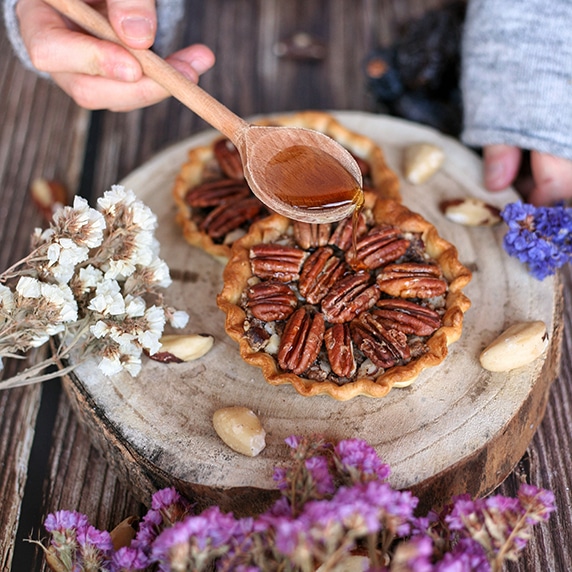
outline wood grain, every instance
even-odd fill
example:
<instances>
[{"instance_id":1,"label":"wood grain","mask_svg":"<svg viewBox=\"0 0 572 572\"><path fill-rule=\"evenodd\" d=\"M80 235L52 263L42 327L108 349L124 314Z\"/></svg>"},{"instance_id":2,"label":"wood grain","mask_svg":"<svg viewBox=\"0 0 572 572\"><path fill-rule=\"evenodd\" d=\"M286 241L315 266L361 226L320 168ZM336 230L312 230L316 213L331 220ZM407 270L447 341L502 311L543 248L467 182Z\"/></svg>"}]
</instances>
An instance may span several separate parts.
<instances>
[{"instance_id":1,"label":"wood grain","mask_svg":"<svg viewBox=\"0 0 572 572\"><path fill-rule=\"evenodd\" d=\"M273 467L288 461L284 439L293 432L306 435L323 434L335 439L364 437L392 467L392 485L401 488L413 488L425 507L446 503L452 495L467 492L475 496L488 493L502 481L520 459L543 415L550 383L555 378L562 330L554 317L561 314L560 286L553 278L539 283L501 249L501 228L468 228L448 222L437 207L442 200L468 195L483 198L485 192L479 185L480 162L478 158L449 138L406 122L360 113L340 112L335 116L350 129L369 136L381 145L394 172L400 173L402 149L412 142L429 141L444 147L448 159L441 172L423 186L403 185L404 200L431 221L459 250L460 259L473 270L473 281L466 290L473 307L465 316L464 335L450 349L450 355L442 366L426 370L408 389L394 389L385 399L356 398L344 404L328 398L303 398L289 387L272 387L265 383L260 371L242 362L235 344L225 336L224 321L214 299L221 288L221 264L199 250L188 246L173 222L174 210L167 193L188 148L217 135L207 132L171 148L138 169L122 182L140 196L159 218L158 237L175 280L166 297L191 314L190 331L211 333L216 338L215 349L196 362L171 366L147 360L136 381L126 374L107 379L98 373L95 362L79 366L65 385L94 434L107 433L109 459L118 467L124 466L133 483L139 483L141 498L146 499L155 482L164 485L173 479L197 498L214 500L228 510L244 513L245 489L273 490ZM514 322L541 319L546 323L553 343L550 352L530 367L505 374L491 374L481 369L476 357L487 343ZM251 460L229 450L215 435L210 417L218 407L241 404L258 412L269 435L265 452ZM496 206L516 198L513 192L496 195ZM241 491L238 503L233 501L232 489Z\"/></svg>"},{"instance_id":2,"label":"wood grain","mask_svg":"<svg viewBox=\"0 0 572 572\"><path fill-rule=\"evenodd\" d=\"M391 43L399 34L399 26L429 9L444 4L443 0L208 0L188 0L182 26L172 34L172 50L199 40L212 47L217 55L216 67L201 79L202 86L241 116L306 108L374 111L378 108L366 88L361 67L365 54L376 45ZM31 179L39 174L63 180L71 191L95 197L168 146L204 129L205 123L175 100L167 101L149 108L124 114L80 111L56 86L23 69L10 52L4 29L0 26L0 45L3 55L0 64L0 263L2 267L27 252L29 231L41 221L27 199L26 190ZM30 390L6 393L0 400L2 459L0 481L5 484L16 475L28 484L5 488L0 512L3 526L0 535L0 559L2 571L47 570L35 548L21 539L45 534L41 526L45 513L58 509L85 509L96 526L110 529L125 517L143 510L130 496L128 483L122 483L91 442L92 436L81 427L65 396L54 398L54 385L45 385L41 393L33 389L26 405L15 407L11 403ZM512 572L563 571L572 569L572 545L564 540L572 527L572 461L568 452L572 449L571 405L572 401L572 273L569 267L562 272L565 299L563 348L560 374L551 388L546 414L522 461L497 491L513 495L521 478L555 492L558 509L547 524L536 528L533 537L518 563L506 566ZM300 31L309 32L327 43L327 57L319 63L297 62L277 57L272 53L275 43ZM38 462L21 443L34 438L31 449L50 448L47 465ZM32 428L25 420L37 407L36 399L47 412ZM21 440L13 437L13 428L28 426ZM14 527L21 521L27 523L12 544Z\"/></svg>"}]
</instances>

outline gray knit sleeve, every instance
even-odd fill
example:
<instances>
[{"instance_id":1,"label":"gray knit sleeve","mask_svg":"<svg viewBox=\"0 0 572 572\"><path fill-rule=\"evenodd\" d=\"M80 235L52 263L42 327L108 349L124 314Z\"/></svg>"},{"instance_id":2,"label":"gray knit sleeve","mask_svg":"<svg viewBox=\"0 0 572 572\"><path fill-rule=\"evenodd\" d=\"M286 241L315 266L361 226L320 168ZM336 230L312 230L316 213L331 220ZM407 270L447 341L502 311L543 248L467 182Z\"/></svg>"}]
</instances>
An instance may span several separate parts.
<instances>
[{"instance_id":1,"label":"gray knit sleeve","mask_svg":"<svg viewBox=\"0 0 572 572\"><path fill-rule=\"evenodd\" d=\"M15 53L26 68L36 71L31 62L26 48L24 44L20 33L18 20L16 14L15 7L18 0L4 0L3 5L4 20L7 33L7 35L14 49ZM49 74L40 74L47 78Z\"/></svg>"},{"instance_id":2,"label":"gray knit sleeve","mask_svg":"<svg viewBox=\"0 0 572 572\"><path fill-rule=\"evenodd\" d=\"M462 85L465 120L462 138L465 143L476 146L501 143L572 159L572 0L470 0L465 25L462 53L463 65Z\"/></svg>"}]
</instances>

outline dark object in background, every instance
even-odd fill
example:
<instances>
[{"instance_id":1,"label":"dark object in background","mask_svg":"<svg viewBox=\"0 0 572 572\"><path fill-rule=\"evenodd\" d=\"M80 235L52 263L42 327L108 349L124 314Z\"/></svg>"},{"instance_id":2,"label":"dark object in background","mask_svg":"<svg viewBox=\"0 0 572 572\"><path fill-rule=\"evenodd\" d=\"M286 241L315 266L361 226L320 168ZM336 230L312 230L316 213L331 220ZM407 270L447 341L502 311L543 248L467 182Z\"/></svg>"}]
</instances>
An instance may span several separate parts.
<instances>
[{"instance_id":1,"label":"dark object in background","mask_svg":"<svg viewBox=\"0 0 572 572\"><path fill-rule=\"evenodd\" d=\"M369 88L383 112L431 126L449 135L459 136L462 125L462 106L459 83L460 75L460 46L467 2L456 0L439 9L429 11L420 18L407 22L394 45L373 50L366 59L365 70Z\"/></svg>"}]
</instances>

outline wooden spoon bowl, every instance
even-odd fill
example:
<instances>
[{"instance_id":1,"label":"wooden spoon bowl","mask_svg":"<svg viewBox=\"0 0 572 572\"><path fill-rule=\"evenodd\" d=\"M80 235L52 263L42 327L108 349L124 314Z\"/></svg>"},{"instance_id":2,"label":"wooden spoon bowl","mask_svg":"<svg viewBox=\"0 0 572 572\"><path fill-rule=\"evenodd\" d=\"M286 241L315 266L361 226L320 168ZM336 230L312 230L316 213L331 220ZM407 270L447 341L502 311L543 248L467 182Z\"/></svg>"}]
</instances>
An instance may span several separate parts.
<instances>
[{"instance_id":1,"label":"wooden spoon bowl","mask_svg":"<svg viewBox=\"0 0 572 572\"><path fill-rule=\"evenodd\" d=\"M348 151L328 136L312 130L294 127L254 126L243 120L150 50L135 49L124 46L105 17L80 0L45 0L54 8L96 37L122 45L139 61L145 74L163 87L172 95L231 140L238 150L242 161L246 179L254 194L272 210L290 218L306 222L321 223L333 222L347 217L363 202L362 177L356 161Z\"/></svg>"}]
</instances>

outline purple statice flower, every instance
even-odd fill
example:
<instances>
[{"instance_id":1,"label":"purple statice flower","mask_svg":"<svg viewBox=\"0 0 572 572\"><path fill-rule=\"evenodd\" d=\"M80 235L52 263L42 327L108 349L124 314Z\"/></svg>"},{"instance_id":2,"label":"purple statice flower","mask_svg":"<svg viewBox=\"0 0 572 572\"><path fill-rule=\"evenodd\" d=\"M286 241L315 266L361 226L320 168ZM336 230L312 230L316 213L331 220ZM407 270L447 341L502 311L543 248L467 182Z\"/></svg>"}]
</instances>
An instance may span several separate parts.
<instances>
[{"instance_id":1,"label":"purple statice flower","mask_svg":"<svg viewBox=\"0 0 572 572\"><path fill-rule=\"evenodd\" d=\"M275 518L273 524L273 529L275 537L275 547L286 557L294 558L296 553L300 551L311 553L311 546L309 545L310 537L308 529L308 524L305 519L301 518L296 519L284 518Z\"/></svg>"},{"instance_id":2,"label":"purple statice flower","mask_svg":"<svg viewBox=\"0 0 572 572\"><path fill-rule=\"evenodd\" d=\"M412 537L410 540L398 544L392 560L392 569L396 569L402 572L433 572L434 568L432 563L433 549L433 543L431 538L427 536L420 535Z\"/></svg>"},{"instance_id":3,"label":"purple statice flower","mask_svg":"<svg viewBox=\"0 0 572 572\"><path fill-rule=\"evenodd\" d=\"M433 568L433 572L491 572L491 566L484 549L477 541L469 538L464 538L457 542L451 552L447 552L440 561L435 564Z\"/></svg>"},{"instance_id":4,"label":"purple statice flower","mask_svg":"<svg viewBox=\"0 0 572 572\"><path fill-rule=\"evenodd\" d=\"M387 528L393 533L403 536L410 532L410 526L409 521L417 504L417 499L408 492L395 491L388 484L377 481L357 484L349 487L340 487L331 500L315 501L308 502L304 508L303 517L314 523L325 526L334 521L342 523L346 528L355 530L358 534L371 534L376 533L382 528Z\"/></svg>"},{"instance_id":5,"label":"purple statice flower","mask_svg":"<svg viewBox=\"0 0 572 572\"><path fill-rule=\"evenodd\" d=\"M231 514L222 513L219 508L215 506L207 509L197 516L189 516L182 521L176 523L171 527L164 530L154 541L151 552L152 560L168 566L174 554L184 554L192 563L195 559L202 560L208 557L209 552L215 549L228 549L228 545L237 527L237 522Z\"/></svg>"},{"instance_id":6,"label":"purple statice flower","mask_svg":"<svg viewBox=\"0 0 572 572\"><path fill-rule=\"evenodd\" d=\"M107 569L113 550L113 546L110 534L106 531L101 531L90 525L90 526L79 529L77 533L77 540L79 547L78 551L82 565L82 570L103 570Z\"/></svg>"},{"instance_id":7,"label":"purple statice flower","mask_svg":"<svg viewBox=\"0 0 572 572\"><path fill-rule=\"evenodd\" d=\"M450 510L444 519L451 531L463 531L467 529L467 523L476 519L478 513L481 509L479 500L473 500L467 493L453 498Z\"/></svg>"},{"instance_id":8,"label":"purple statice flower","mask_svg":"<svg viewBox=\"0 0 572 572\"><path fill-rule=\"evenodd\" d=\"M111 562L111 568L112 572L120 572L127 571L131 572L145 569L150 563L149 558L141 548L126 547L122 547L113 554Z\"/></svg>"},{"instance_id":9,"label":"purple statice flower","mask_svg":"<svg viewBox=\"0 0 572 572\"><path fill-rule=\"evenodd\" d=\"M76 539L81 547L85 547L89 546L93 547L97 550L105 553L110 552L113 548L111 537L109 532L105 531L101 531L90 525L78 530Z\"/></svg>"},{"instance_id":10,"label":"purple statice flower","mask_svg":"<svg viewBox=\"0 0 572 572\"><path fill-rule=\"evenodd\" d=\"M359 480L368 479L372 477L385 481L388 479L390 472L390 467L381 460L373 447L363 440L359 439L346 439L338 442L334 449L341 465L352 477L357 476Z\"/></svg>"},{"instance_id":11,"label":"purple statice flower","mask_svg":"<svg viewBox=\"0 0 572 572\"><path fill-rule=\"evenodd\" d=\"M291 435L285 439L285 443L291 448L293 449L297 449L300 445L302 441L301 437L295 435Z\"/></svg>"},{"instance_id":12,"label":"purple statice flower","mask_svg":"<svg viewBox=\"0 0 572 572\"><path fill-rule=\"evenodd\" d=\"M279 490L284 491L289 487L289 483L288 478L289 474L288 470L284 467L275 467L273 473L273 479L276 483Z\"/></svg>"},{"instance_id":13,"label":"purple statice flower","mask_svg":"<svg viewBox=\"0 0 572 572\"><path fill-rule=\"evenodd\" d=\"M158 490L154 495L153 494L151 508L155 510L168 510L172 505L181 503L182 499L181 495L176 491L174 487Z\"/></svg>"},{"instance_id":14,"label":"purple statice flower","mask_svg":"<svg viewBox=\"0 0 572 572\"><path fill-rule=\"evenodd\" d=\"M522 262L527 264L532 275L540 280L555 273L557 269L570 261L572 257L572 208L568 208L561 204L551 207L538 207L518 201L505 206L500 215L509 227L503 242L504 247L508 254L517 258Z\"/></svg>"},{"instance_id":15,"label":"purple statice flower","mask_svg":"<svg viewBox=\"0 0 572 572\"><path fill-rule=\"evenodd\" d=\"M148 549L162 530L170 525L183 519L190 511L190 503L185 499L172 487L158 490L152 497L151 509L146 514L140 522L139 529L131 546Z\"/></svg>"},{"instance_id":16,"label":"purple statice flower","mask_svg":"<svg viewBox=\"0 0 572 572\"><path fill-rule=\"evenodd\" d=\"M546 521L551 513L555 510L555 501L554 494L550 491L528 484L524 483L520 485L517 495L519 501L527 514L527 524L532 525L538 522Z\"/></svg>"},{"instance_id":17,"label":"purple statice flower","mask_svg":"<svg viewBox=\"0 0 572 572\"><path fill-rule=\"evenodd\" d=\"M56 531L63 532L67 530L72 530L76 531L89 526L88 518L83 514L73 511L62 510L49 514L46 518L44 524L45 527L48 532L52 532Z\"/></svg>"},{"instance_id":18,"label":"purple statice flower","mask_svg":"<svg viewBox=\"0 0 572 572\"><path fill-rule=\"evenodd\" d=\"M316 456L310 458L305 461L305 466L312 480L316 492L320 497L334 493L335 489L333 478L330 473L328 459L323 456Z\"/></svg>"},{"instance_id":19,"label":"purple statice flower","mask_svg":"<svg viewBox=\"0 0 572 572\"><path fill-rule=\"evenodd\" d=\"M145 515L140 522L138 531L131 545L135 547L140 547L144 549L150 547L151 545L162 529L163 522L163 518L160 511L150 509Z\"/></svg>"}]
</instances>

